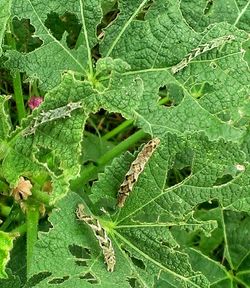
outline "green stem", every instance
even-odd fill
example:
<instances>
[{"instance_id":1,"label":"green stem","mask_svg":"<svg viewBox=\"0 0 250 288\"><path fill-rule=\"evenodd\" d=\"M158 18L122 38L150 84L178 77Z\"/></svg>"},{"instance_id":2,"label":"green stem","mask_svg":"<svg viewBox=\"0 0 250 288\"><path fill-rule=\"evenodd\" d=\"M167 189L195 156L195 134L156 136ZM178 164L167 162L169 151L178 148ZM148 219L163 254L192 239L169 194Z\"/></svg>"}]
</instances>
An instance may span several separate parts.
<instances>
[{"instance_id":1,"label":"green stem","mask_svg":"<svg viewBox=\"0 0 250 288\"><path fill-rule=\"evenodd\" d=\"M31 266L34 248L35 244L37 240L38 227L39 215L39 211L38 206L30 204L28 206L27 204L26 219L26 225L27 232L26 236L27 240L26 239L27 251L27 275L29 275Z\"/></svg>"},{"instance_id":2,"label":"green stem","mask_svg":"<svg viewBox=\"0 0 250 288\"><path fill-rule=\"evenodd\" d=\"M102 140L108 140L121 132L133 124L133 120L127 120L125 121L118 126L112 130L110 131L102 137Z\"/></svg>"},{"instance_id":3,"label":"green stem","mask_svg":"<svg viewBox=\"0 0 250 288\"><path fill-rule=\"evenodd\" d=\"M11 207L7 206L2 203L0 203L0 212L1 216L7 217L10 213L11 211Z\"/></svg>"},{"instance_id":4,"label":"green stem","mask_svg":"<svg viewBox=\"0 0 250 288\"><path fill-rule=\"evenodd\" d=\"M140 130L135 133L120 143L112 149L99 158L95 166L92 162L89 166L85 167L80 176L80 177L75 180L71 182L71 187L73 191L78 191L79 187L87 183L90 179L94 177L100 168L109 162L115 157L119 155L123 152L127 150L135 144L140 140L146 137L147 134L142 130Z\"/></svg>"},{"instance_id":5,"label":"green stem","mask_svg":"<svg viewBox=\"0 0 250 288\"><path fill-rule=\"evenodd\" d=\"M22 90L22 85L20 72L16 71L13 74L13 83L14 97L16 104L17 111L19 124L21 124L21 121L26 115ZM9 25L9 29L10 33L7 33L7 42L10 47L14 50L16 50L16 43L13 35L13 31L11 23Z\"/></svg>"},{"instance_id":6,"label":"green stem","mask_svg":"<svg viewBox=\"0 0 250 288\"><path fill-rule=\"evenodd\" d=\"M9 232L14 233L19 233L21 235L25 234L27 230L27 224L25 223L23 224L22 224L19 226L18 226Z\"/></svg>"},{"instance_id":7,"label":"green stem","mask_svg":"<svg viewBox=\"0 0 250 288\"><path fill-rule=\"evenodd\" d=\"M45 192L41 191L38 189L32 189L32 195L34 198L35 199L40 202L41 202L47 206L51 205L50 204L50 196Z\"/></svg>"},{"instance_id":8,"label":"green stem","mask_svg":"<svg viewBox=\"0 0 250 288\"><path fill-rule=\"evenodd\" d=\"M103 140L108 140L110 139L116 135L123 131L127 128L133 124L133 120L131 119L125 121L115 128L103 136L102 137ZM169 101L169 97L163 97L159 102L160 105L162 105L168 102Z\"/></svg>"},{"instance_id":9,"label":"green stem","mask_svg":"<svg viewBox=\"0 0 250 288\"><path fill-rule=\"evenodd\" d=\"M10 211L9 212L9 213L3 224L1 225L0 230L5 231L6 231L9 226L12 222L13 220L17 219L19 213L19 209L17 204L15 203L14 203Z\"/></svg>"},{"instance_id":10,"label":"green stem","mask_svg":"<svg viewBox=\"0 0 250 288\"><path fill-rule=\"evenodd\" d=\"M146 137L147 134L142 130L139 130L129 137L120 143L112 149L101 156L97 162L98 167L99 166L103 166L106 164L115 157L119 155L123 152L127 150L135 144L140 140Z\"/></svg>"}]
</instances>

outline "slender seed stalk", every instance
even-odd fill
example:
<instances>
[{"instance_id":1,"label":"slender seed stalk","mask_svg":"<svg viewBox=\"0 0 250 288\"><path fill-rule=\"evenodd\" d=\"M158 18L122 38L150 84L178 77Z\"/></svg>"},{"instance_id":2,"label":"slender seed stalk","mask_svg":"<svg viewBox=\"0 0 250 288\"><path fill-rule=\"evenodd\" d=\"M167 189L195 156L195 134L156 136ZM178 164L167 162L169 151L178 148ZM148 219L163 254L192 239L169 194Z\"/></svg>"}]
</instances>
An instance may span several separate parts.
<instances>
[{"instance_id":1,"label":"slender seed stalk","mask_svg":"<svg viewBox=\"0 0 250 288\"><path fill-rule=\"evenodd\" d=\"M11 211L11 207L8 206L2 203L0 203L0 212L1 216L7 217L10 213Z\"/></svg>"}]
</instances>

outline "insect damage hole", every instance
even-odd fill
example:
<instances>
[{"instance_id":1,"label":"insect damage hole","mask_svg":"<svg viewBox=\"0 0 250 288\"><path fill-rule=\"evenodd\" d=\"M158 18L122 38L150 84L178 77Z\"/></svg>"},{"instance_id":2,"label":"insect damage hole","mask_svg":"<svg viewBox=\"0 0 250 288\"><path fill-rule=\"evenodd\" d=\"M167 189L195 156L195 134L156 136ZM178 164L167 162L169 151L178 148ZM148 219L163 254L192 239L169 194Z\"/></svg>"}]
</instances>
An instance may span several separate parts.
<instances>
[{"instance_id":1,"label":"insect damage hole","mask_svg":"<svg viewBox=\"0 0 250 288\"><path fill-rule=\"evenodd\" d=\"M160 143L160 140L157 138L155 138L151 140L142 148L135 160L132 163L129 170L125 176L125 178L119 189L118 193L117 206L121 208L122 207L123 207L126 200L130 193L132 192L134 184L137 182L139 176L143 171L145 167L145 166L156 149Z\"/></svg>"},{"instance_id":2,"label":"insect damage hole","mask_svg":"<svg viewBox=\"0 0 250 288\"><path fill-rule=\"evenodd\" d=\"M111 240L107 235L106 231L101 225L99 221L92 216L87 214L86 215L85 209L83 204L79 204L76 213L78 219L85 222L92 230L95 235L98 241L103 253L105 262L107 265L107 269L109 272L113 272L116 261L115 254L112 244Z\"/></svg>"}]
</instances>

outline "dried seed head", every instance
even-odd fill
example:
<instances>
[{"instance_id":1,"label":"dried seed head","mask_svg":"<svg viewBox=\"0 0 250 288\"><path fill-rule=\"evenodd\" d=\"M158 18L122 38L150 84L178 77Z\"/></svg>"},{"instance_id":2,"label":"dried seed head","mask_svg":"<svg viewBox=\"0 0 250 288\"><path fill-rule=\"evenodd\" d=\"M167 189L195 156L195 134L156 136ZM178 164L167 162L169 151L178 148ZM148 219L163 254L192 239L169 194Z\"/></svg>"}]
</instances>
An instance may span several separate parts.
<instances>
[{"instance_id":1,"label":"dried seed head","mask_svg":"<svg viewBox=\"0 0 250 288\"><path fill-rule=\"evenodd\" d=\"M27 200L28 197L32 195L32 194L31 190L32 186L31 182L29 180L25 180L23 177L20 177L17 185L13 190L12 188L11 196L12 194L14 198L16 201L23 200L21 199Z\"/></svg>"}]
</instances>

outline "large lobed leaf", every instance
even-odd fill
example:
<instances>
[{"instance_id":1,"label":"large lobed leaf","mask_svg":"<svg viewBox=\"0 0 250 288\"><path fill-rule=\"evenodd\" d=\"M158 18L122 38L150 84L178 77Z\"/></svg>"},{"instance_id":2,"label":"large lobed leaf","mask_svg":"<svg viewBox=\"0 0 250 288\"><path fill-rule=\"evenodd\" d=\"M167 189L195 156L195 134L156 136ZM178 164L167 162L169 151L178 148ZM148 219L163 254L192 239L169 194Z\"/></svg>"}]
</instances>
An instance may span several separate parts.
<instances>
[{"instance_id":1,"label":"large lobed leaf","mask_svg":"<svg viewBox=\"0 0 250 288\"><path fill-rule=\"evenodd\" d=\"M11 15L10 6L11 8L11 0L2 0L0 4L0 39L0 57L2 54L2 45L4 37L4 34L7 27L8 21Z\"/></svg>"},{"instance_id":2,"label":"large lobed leaf","mask_svg":"<svg viewBox=\"0 0 250 288\"><path fill-rule=\"evenodd\" d=\"M0 279L5 278L8 276L5 270L7 264L10 258L10 251L11 251L13 247L13 243L14 239L19 235L16 233L8 233L1 231L0 232L0 248L1 246L0 253L0 264L1 262L0 269Z\"/></svg>"},{"instance_id":3,"label":"large lobed leaf","mask_svg":"<svg viewBox=\"0 0 250 288\"><path fill-rule=\"evenodd\" d=\"M244 44L248 38L248 34L237 27L248 29L242 24L249 16L249 4L246 0L237 4L227 5L219 1L215 4L206 4L211 11L207 14L205 1L201 1L194 11L198 10L207 21L189 24L190 18L187 11L193 7L193 1L188 5L186 1L160 0L153 2L138 0L136 1L119 1L119 13L114 21L105 30L104 40L100 44L100 50L102 57L120 58L128 63L131 67L124 72L122 77L134 79L140 77L143 81L143 97L140 101L137 111L129 116L137 121L138 125L151 134L159 135L168 131L183 133L187 131L205 131L212 140L221 136L226 139L235 141L243 137L249 116L248 106L249 68L244 59ZM53 87L60 82L60 75L63 70L72 70L83 75L86 79L98 85L105 84L103 77L98 77L98 70L94 80L90 53L97 41L95 29L100 22L102 13L101 4L98 0L92 1L85 1L79 0L73 5L69 3L44 5L37 1L24 1L19 6L14 0L12 12L14 16L29 18L36 29L35 35L41 38L44 43L40 48L26 54L10 51L7 55L9 59L6 65L26 72L29 76L39 78L41 87L47 89ZM69 50L63 37L60 41L55 38L50 30L44 24L47 16L52 10L60 15L67 11L75 13L83 27L80 35L81 45ZM186 67L174 75L171 68L185 58L188 53L217 41L222 37L231 39L214 48L195 56ZM169 108L158 106L158 94L160 87L166 87L169 92L169 97L174 106ZM228 13L228 22L221 22L218 12L223 8L224 14ZM178 89L178 98L170 91ZM124 98L118 93L116 102Z\"/></svg>"},{"instance_id":4,"label":"large lobed leaf","mask_svg":"<svg viewBox=\"0 0 250 288\"><path fill-rule=\"evenodd\" d=\"M25 54L9 51L6 66L26 72L30 78L38 78L42 89L49 90L42 105L23 121L22 126L12 133L4 147L3 175L13 187L21 175L36 180L42 173L53 182L52 198L54 203L68 192L69 181L79 175L82 134L85 122L89 114L103 108L111 112L117 112L128 118L134 119L143 130L161 139L161 146L150 160L122 210L117 214L115 206L117 192L134 156L127 154L113 162L92 189L93 212L107 230L115 248L117 264L111 278L105 267L102 254L91 230L75 219L75 209L81 198L70 192L50 217L53 227L48 233L42 233L36 247L30 277L30 287L62 287L92 287L94 282L104 287L128 287L132 285L146 287L204 287L233 284L228 272L214 260L209 258L203 250L195 250L181 241L184 232L201 233L205 238L218 229L225 231L222 237L227 242L225 256L231 269L249 270L248 263L243 261L249 252L246 243L241 244L247 249L237 255L232 246L239 240L231 232L240 220L239 211L249 212L249 163L238 145L244 139L243 146L248 153L249 123L249 67L245 60L243 47L248 37L247 32L249 28L247 24L249 1L237 1L238 6L231 14L220 0L213 6L206 8L207 1L201 1L194 10L203 13L200 22L188 12L194 2L168 0L149 1L119 1L119 15L105 30L105 38L100 44L101 59L92 68L91 49L97 44L96 29L102 16L101 1L77 1L73 4L67 1L46 3L25 0L12 2L12 16L30 19L36 30L34 35L44 41L40 48ZM67 47L65 35L58 41L45 24L48 13L55 12L62 16L67 11L76 14L82 27L82 33L79 45L72 49ZM194 49L200 49L218 41L222 37L232 39L219 46L197 55L181 70L174 74L172 67L180 62ZM223 217L201 219L194 214L196 207L207 201L218 201L218 210ZM167 88L172 107L159 106L159 89ZM183 169L191 172L178 183L171 183L171 173ZM54 115L54 119L40 123L44 113ZM228 14L227 22L222 22L219 6ZM66 115L69 103L74 103L79 106ZM235 212L235 220L233 224L226 218ZM243 273L238 276L247 283L247 274ZM52 159L58 165L46 165ZM100 213L102 207L107 211L107 215ZM5 119L0 124L9 128ZM224 226L220 228L224 216L226 220ZM64 70L71 72L61 77ZM212 15L206 12L208 8L213 11ZM215 271L212 278L211 271Z\"/></svg>"},{"instance_id":5,"label":"large lobed leaf","mask_svg":"<svg viewBox=\"0 0 250 288\"><path fill-rule=\"evenodd\" d=\"M83 201L80 197L71 192L59 205L59 210L54 210L50 220L53 226L48 233L42 233L36 247L31 277L41 272L47 273L42 281L33 287L45 287L49 284L56 287L56 282L60 281L62 287L88 287L95 283L103 287L133 287L133 283L139 287L208 287L212 285L229 284L232 280L224 267L206 255L201 246L199 250L190 249L190 243L185 243L183 239L188 239L187 235L199 233L208 239L217 228L217 222L223 234L218 239L219 243L224 238L227 244L224 257L232 264L231 268L236 269L250 251L243 238L239 236L246 250L241 250L241 256L235 252L233 247L238 240L231 234L230 229L234 230L236 226L228 220L230 210L238 211L243 210L249 212L249 166L244 161L244 154L235 148L235 144L221 141L211 142L203 135L198 134L185 138L169 134L161 139L161 145L149 161L122 209L118 210L116 206L118 189L131 162L135 156L128 154L114 160L112 164L93 186L91 198L94 204L95 215L108 232L114 246L117 264L111 278L103 262L103 255L94 236L93 231L76 219L75 212L77 205ZM173 168L179 167L177 163L180 155L188 152L187 162L181 165L190 169L190 174L180 182L170 185L169 177ZM210 200L217 200L219 214L212 217L199 217L193 213L198 205ZM223 226L218 215L223 216ZM248 267L245 262L241 269ZM62 268L61 263L68 263Z\"/></svg>"},{"instance_id":6,"label":"large lobed leaf","mask_svg":"<svg viewBox=\"0 0 250 288\"><path fill-rule=\"evenodd\" d=\"M8 55L10 58L6 66L26 72L32 78L38 78L42 87L47 90L56 86L60 81L62 71L68 70L72 70L79 73L86 74L87 68L91 64L90 49L97 43L96 34L96 27L100 20L102 14L100 0L91 1L93 0L84 1L80 0L74 2L64 1L60 1L60 4L55 1L50 2L48 6L46 2L36 1L31 1L25 0L21 2L17 0L12 2L12 17L30 19L31 23L36 28L35 36L40 38L43 42L42 46L32 52L25 54L18 53L17 51L9 51ZM54 12L58 13L61 17L65 12L75 13L82 26L83 37L80 45L74 49L70 49L67 45L65 35L59 41L53 34L50 29L46 27L45 22L49 14Z\"/></svg>"}]
</instances>

